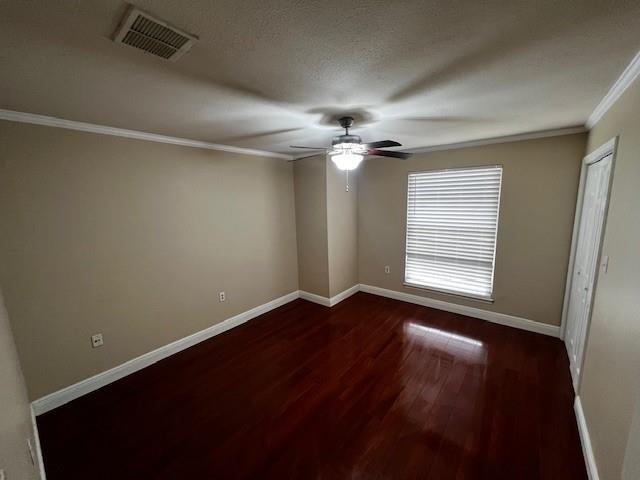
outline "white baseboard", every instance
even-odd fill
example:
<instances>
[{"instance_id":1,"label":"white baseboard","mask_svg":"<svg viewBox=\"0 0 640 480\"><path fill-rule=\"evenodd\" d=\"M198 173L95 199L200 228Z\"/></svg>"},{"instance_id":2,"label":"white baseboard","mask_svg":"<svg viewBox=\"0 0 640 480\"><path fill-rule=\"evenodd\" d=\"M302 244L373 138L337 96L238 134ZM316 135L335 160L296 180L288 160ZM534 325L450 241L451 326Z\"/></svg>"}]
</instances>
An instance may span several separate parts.
<instances>
[{"instance_id":1,"label":"white baseboard","mask_svg":"<svg viewBox=\"0 0 640 480\"><path fill-rule=\"evenodd\" d=\"M300 291L299 297L302 299L318 304L328 307L330 306L330 299L326 297L315 294L301 290Z\"/></svg>"},{"instance_id":2,"label":"white baseboard","mask_svg":"<svg viewBox=\"0 0 640 480\"><path fill-rule=\"evenodd\" d=\"M391 290L369 285L361 284L360 291L407 302L425 306L485 320L490 322L534 332L556 337L560 336L560 327L541 323L527 319L510 315L452 303L398 291Z\"/></svg>"},{"instance_id":3,"label":"white baseboard","mask_svg":"<svg viewBox=\"0 0 640 480\"><path fill-rule=\"evenodd\" d=\"M580 438L588 476L590 480L599 480L599 476L596 462L587 426L586 420L582 406L581 401L579 396L575 396L574 407Z\"/></svg>"},{"instance_id":4,"label":"white baseboard","mask_svg":"<svg viewBox=\"0 0 640 480\"><path fill-rule=\"evenodd\" d=\"M39 473L40 480L46 480L46 475L42 453L40 441L38 428L36 420L36 414L33 405L31 405L30 410L32 429L34 437L34 447L36 451L36 456L37 466Z\"/></svg>"},{"instance_id":5,"label":"white baseboard","mask_svg":"<svg viewBox=\"0 0 640 480\"><path fill-rule=\"evenodd\" d=\"M333 306L348 298L356 293L360 290L360 286L361 285L357 284L353 286L334 296L329 299L329 306Z\"/></svg>"},{"instance_id":6,"label":"white baseboard","mask_svg":"<svg viewBox=\"0 0 640 480\"><path fill-rule=\"evenodd\" d=\"M232 317L205 329L135 358L113 368L33 401L32 405L35 415L40 415L135 372L187 348L242 324L258 316L294 300L301 296L299 291L295 291Z\"/></svg>"},{"instance_id":7,"label":"white baseboard","mask_svg":"<svg viewBox=\"0 0 640 480\"><path fill-rule=\"evenodd\" d=\"M345 290L330 298L304 291L300 290L300 298L325 306L330 307L334 306L349 297L360 291L360 286L361 285L357 284Z\"/></svg>"},{"instance_id":8,"label":"white baseboard","mask_svg":"<svg viewBox=\"0 0 640 480\"><path fill-rule=\"evenodd\" d=\"M307 300L324 306L331 307L360 291L473 317L504 325L553 336L559 336L559 327L548 325L522 318L442 301L368 285L358 284L330 298L303 291L295 291L237 315L203 330L135 358L113 368L81 381L33 401L32 406L35 415L40 415L135 372L194 345L244 323L260 315L299 298Z\"/></svg>"}]
</instances>

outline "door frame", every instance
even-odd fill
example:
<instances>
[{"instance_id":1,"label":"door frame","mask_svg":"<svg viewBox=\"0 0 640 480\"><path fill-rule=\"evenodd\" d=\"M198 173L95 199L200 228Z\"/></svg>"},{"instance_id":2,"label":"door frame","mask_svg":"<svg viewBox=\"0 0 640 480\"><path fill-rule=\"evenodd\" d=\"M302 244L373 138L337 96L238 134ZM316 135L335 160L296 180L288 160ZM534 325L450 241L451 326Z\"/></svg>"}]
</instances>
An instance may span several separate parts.
<instances>
[{"instance_id":1,"label":"door frame","mask_svg":"<svg viewBox=\"0 0 640 480\"><path fill-rule=\"evenodd\" d=\"M608 156L612 155L607 192L605 199L604 214L602 220L602 227L598 245L596 268L594 273L593 286L589 300L589 313L585 333L581 362L584 363L584 349L588 342L593 305L600 271L602 266L601 261L602 248L605 234L610 200L613 182L618 141L618 135L584 157L581 164L581 169L572 236L570 254L566 280L560 330L560 337L567 346L565 337L569 300L571 292L578 237L584 198L587 170L588 166L597 162ZM580 374L575 386L576 394L582 375L582 365L580 365Z\"/></svg>"}]
</instances>

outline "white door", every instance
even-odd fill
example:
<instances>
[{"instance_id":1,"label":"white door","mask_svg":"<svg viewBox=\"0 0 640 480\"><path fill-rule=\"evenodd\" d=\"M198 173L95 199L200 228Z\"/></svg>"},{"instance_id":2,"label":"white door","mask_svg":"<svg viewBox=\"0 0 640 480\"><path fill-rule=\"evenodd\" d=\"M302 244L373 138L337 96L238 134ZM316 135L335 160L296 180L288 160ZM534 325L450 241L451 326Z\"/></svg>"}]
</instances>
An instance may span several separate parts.
<instances>
[{"instance_id":1,"label":"white door","mask_svg":"<svg viewBox=\"0 0 640 480\"><path fill-rule=\"evenodd\" d=\"M575 253L567 313L567 323L565 337L574 387L577 389L582 363L589 322L595 284L597 278L600 248L607 206L613 157L611 153L592 162L584 161L584 183L581 212L579 214L578 233L575 243Z\"/></svg>"}]
</instances>

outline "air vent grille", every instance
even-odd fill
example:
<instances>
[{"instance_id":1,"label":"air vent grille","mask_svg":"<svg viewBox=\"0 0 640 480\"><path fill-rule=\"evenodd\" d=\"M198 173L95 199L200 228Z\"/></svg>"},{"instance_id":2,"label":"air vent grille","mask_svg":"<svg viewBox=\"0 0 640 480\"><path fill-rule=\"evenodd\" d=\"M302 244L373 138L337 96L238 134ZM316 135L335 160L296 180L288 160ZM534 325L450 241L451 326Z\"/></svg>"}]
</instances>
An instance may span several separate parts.
<instances>
[{"instance_id":1,"label":"air vent grille","mask_svg":"<svg viewBox=\"0 0 640 480\"><path fill-rule=\"evenodd\" d=\"M125 44L162 58L174 61L188 51L198 38L167 24L138 9L132 7L126 15L114 38L114 42Z\"/></svg>"},{"instance_id":2,"label":"air vent grille","mask_svg":"<svg viewBox=\"0 0 640 480\"><path fill-rule=\"evenodd\" d=\"M150 38L154 39L173 47L177 50L181 48L184 44L190 40L189 37L186 36L149 19L141 15L138 15L131 28L131 30Z\"/></svg>"}]
</instances>

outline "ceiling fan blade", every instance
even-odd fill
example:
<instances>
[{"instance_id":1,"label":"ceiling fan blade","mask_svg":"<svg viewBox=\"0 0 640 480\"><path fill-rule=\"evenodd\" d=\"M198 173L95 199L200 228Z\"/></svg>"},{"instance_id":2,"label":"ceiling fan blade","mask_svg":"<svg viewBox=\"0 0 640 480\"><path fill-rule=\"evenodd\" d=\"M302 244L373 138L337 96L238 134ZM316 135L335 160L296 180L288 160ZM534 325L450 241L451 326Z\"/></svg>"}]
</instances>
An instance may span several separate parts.
<instances>
[{"instance_id":1,"label":"ceiling fan blade","mask_svg":"<svg viewBox=\"0 0 640 480\"><path fill-rule=\"evenodd\" d=\"M402 159L408 159L412 155L411 153L394 151L389 151L373 149L367 150L367 155L385 157L397 158Z\"/></svg>"},{"instance_id":2,"label":"ceiling fan blade","mask_svg":"<svg viewBox=\"0 0 640 480\"><path fill-rule=\"evenodd\" d=\"M217 139L216 141L220 143L236 142L264 138L272 136L276 136L297 131L303 130L303 128L290 128L286 129L282 129L256 133L250 133L241 135L233 136Z\"/></svg>"},{"instance_id":3,"label":"ceiling fan blade","mask_svg":"<svg viewBox=\"0 0 640 480\"><path fill-rule=\"evenodd\" d=\"M472 122L485 121L478 117L462 116L424 116L422 117L400 117L394 120L398 121L419 122L444 123L451 123Z\"/></svg>"},{"instance_id":4,"label":"ceiling fan blade","mask_svg":"<svg viewBox=\"0 0 640 480\"><path fill-rule=\"evenodd\" d=\"M289 162L294 162L305 159L318 156L319 154L317 153L315 154L307 155L302 157L298 157L290 160L287 161Z\"/></svg>"},{"instance_id":5,"label":"ceiling fan blade","mask_svg":"<svg viewBox=\"0 0 640 480\"><path fill-rule=\"evenodd\" d=\"M298 146L290 145L290 148L304 149L319 150L326 150L326 147L314 147L302 146Z\"/></svg>"},{"instance_id":6,"label":"ceiling fan blade","mask_svg":"<svg viewBox=\"0 0 640 480\"><path fill-rule=\"evenodd\" d=\"M382 140L384 141L380 141L368 143L364 144L365 147L371 149L390 147L401 146L401 144L395 141L387 140Z\"/></svg>"}]
</instances>

